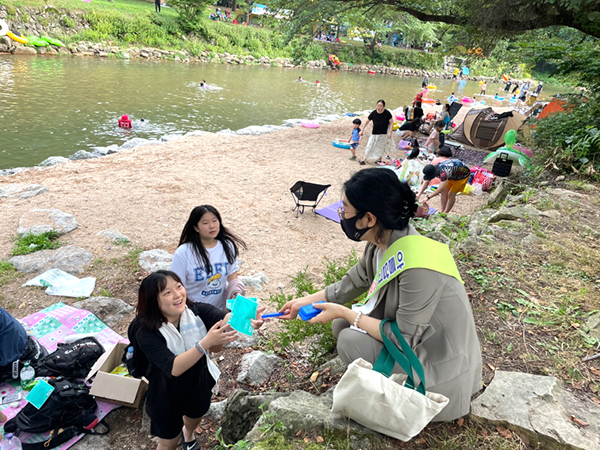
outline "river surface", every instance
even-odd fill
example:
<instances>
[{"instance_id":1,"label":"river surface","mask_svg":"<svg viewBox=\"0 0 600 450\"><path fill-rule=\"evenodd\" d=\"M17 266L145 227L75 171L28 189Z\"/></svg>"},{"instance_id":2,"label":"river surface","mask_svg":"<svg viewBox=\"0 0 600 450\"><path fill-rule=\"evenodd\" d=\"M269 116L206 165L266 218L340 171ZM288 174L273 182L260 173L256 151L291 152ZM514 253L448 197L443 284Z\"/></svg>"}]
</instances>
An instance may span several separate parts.
<instances>
[{"instance_id":1,"label":"river surface","mask_svg":"<svg viewBox=\"0 0 600 450\"><path fill-rule=\"evenodd\" d=\"M282 125L285 119L310 119L372 109L379 98L386 99L388 109L394 109L410 103L420 88L421 78L341 72L334 71L212 64L64 57L37 57L0 55L0 169L36 165L50 156L68 156L79 150L90 150L96 146L120 145L133 137L157 139L166 134L180 134L195 130L215 132L225 129L237 130L250 125ZM478 83L431 79L439 89L431 91L428 97L445 100L453 91L458 97L469 96L480 92ZM122 114L128 114L136 126L131 130L119 128L116 121ZM560 89L546 86L541 96L542 100L558 93ZM493 95L499 85L489 83L487 92ZM203 89L199 83L204 79L215 89ZM485 98L486 104L501 105L491 98ZM295 82L301 75L306 82ZM146 124L139 125L141 118Z\"/></svg>"}]
</instances>

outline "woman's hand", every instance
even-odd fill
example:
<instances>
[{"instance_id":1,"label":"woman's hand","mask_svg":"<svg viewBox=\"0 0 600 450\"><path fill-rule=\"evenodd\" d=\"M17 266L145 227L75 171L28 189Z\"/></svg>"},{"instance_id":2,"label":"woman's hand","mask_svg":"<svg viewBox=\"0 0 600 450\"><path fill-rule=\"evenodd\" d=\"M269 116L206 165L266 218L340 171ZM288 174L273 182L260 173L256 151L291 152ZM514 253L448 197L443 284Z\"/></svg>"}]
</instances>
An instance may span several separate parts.
<instances>
[{"instance_id":1,"label":"woman's hand","mask_svg":"<svg viewBox=\"0 0 600 450\"><path fill-rule=\"evenodd\" d=\"M316 309L322 310L322 312L307 322L312 324L317 323L326 323L330 322L334 319L344 317L345 312L350 311L345 306L333 303L324 303L316 303L312 305Z\"/></svg>"},{"instance_id":2,"label":"woman's hand","mask_svg":"<svg viewBox=\"0 0 600 450\"><path fill-rule=\"evenodd\" d=\"M251 325L254 329L258 329L263 325L264 321L261 316L262 316L262 313L267 309L265 308L267 307L257 308L256 319L250 319Z\"/></svg>"},{"instance_id":3,"label":"woman's hand","mask_svg":"<svg viewBox=\"0 0 600 450\"><path fill-rule=\"evenodd\" d=\"M223 320L216 322L207 334L200 342L203 348L207 350L213 347L225 345L237 340L238 336L236 331L232 329L230 325L228 324L221 326L224 322Z\"/></svg>"}]
</instances>

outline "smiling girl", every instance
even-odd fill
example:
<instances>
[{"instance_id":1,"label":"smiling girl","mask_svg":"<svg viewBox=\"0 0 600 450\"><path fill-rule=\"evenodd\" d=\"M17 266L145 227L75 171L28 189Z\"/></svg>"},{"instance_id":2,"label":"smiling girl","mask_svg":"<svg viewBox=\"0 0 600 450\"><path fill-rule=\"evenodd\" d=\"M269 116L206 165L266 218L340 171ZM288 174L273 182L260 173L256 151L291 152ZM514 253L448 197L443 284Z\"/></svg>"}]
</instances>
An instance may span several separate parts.
<instances>
[{"instance_id":1,"label":"smiling girl","mask_svg":"<svg viewBox=\"0 0 600 450\"><path fill-rule=\"evenodd\" d=\"M184 450L201 450L193 434L201 418L209 409L212 395L211 390L219 378L220 370L210 358L211 352L220 352L223 346L237 339L237 334L227 323L229 316L219 309L207 304L189 302L185 289L176 273L162 270L151 274L142 281L139 290L136 319L140 325L134 337L149 362L147 377L149 381L146 408L151 420L151 433L160 439L156 450L174 450L181 438ZM260 328L263 320L251 320L252 328ZM256 315L258 319L265 308L259 308Z\"/></svg>"},{"instance_id":2,"label":"smiling girl","mask_svg":"<svg viewBox=\"0 0 600 450\"><path fill-rule=\"evenodd\" d=\"M239 293L245 295L245 288L238 278L239 265L237 259L239 246L245 250L246 244L240 239L223 226L221 217L218 211L212 205L201 205L193 209L185 225L180 238L179 245L173 257L171 268L181 279L191 301L208 303L225 311L225 299L234 297Z\"/></svg>"}]
</instances>

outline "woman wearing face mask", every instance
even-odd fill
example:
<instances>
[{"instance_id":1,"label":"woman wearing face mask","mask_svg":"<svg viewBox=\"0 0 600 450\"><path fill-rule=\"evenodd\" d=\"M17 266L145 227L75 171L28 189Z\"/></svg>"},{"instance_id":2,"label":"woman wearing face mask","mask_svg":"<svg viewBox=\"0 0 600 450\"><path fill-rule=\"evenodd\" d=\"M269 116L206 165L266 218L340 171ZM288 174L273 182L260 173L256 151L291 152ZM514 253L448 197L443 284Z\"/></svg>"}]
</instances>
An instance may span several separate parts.
<instances>
[{"instance_id":1,"label":"woman wearing face mask","mask_svg":"<svg viewBox=\"0 0 600 450\"><path fill-rule=\"evenodd\" d=\"M447 246L421 236L409 222L416 212L415 195L406 183L400 182L394 172L373 168L357 172L344 184L343 207L339 211L342 229L350 240L367 242L363 257L340 281L315 294L290 301L281 308L283 320L296 318L300 307L322 301L313 307L323 311L309 322L314 323L331 322L339 355L348 364L358 358L374 363L383 347L379 323L384 319L395 320L401 332L423 364L428 391L439 393L449 398L450 402L433 420L440 421L455 419L469 413L471 395L481 389L481 353L472 312L466 292L452 256ZM368 292L366 302L348 308L343 305ZM384 324L384 333L399 346L389 324ZM394 372L403 372L397 363Z\"/></svg>"}]
</instances>

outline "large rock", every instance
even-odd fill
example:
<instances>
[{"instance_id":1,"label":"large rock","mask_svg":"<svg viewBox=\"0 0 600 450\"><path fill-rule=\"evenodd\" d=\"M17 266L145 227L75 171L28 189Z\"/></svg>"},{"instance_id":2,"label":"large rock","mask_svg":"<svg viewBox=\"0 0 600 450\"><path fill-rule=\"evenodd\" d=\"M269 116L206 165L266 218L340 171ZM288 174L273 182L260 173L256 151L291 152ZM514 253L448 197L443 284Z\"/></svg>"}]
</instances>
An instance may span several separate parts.
<instances>
[{"instance_id":1,"label":"large rock","mask_svg":"<svg viewBox=\"0 0 600 450\"><path fill-rule=\"evenodd\" d=\"M69 162L69 159L61 156L51 156L46 159L40 163L39 162L39 166L44 167L55 166L53 165L63 164Z\"/></svg>"},{"instance_id":2,"label":"large rock","mask_svg":"<svg viewBox=\"0 0 600 450\"><path fill-rule=\"evenodd\" d=\"M19 272L28 273L40 273L50 269L59 269L72 274L79 274L83 272L84 268L92 260L92 253L82 248L73 245L60 248L56 250L43 250L31 254L12 257L8 260Z\"/></svg>"},{"instance_id":3,"label":"large rock","mask_svg":"<svg viewBox=\"0 0 600 450\"><path fill-rule=\"evenodd\" d=\"M269 377L274 369L282 360L281 358L273 354L269 354L258 351L253 351L252 353L246 354L242 357L240 373L237 378L237 382L244 382L254 386L262 385Z\"/></svg>"},{"instance_id":4,"label":"large rock","mask_svg":"<svg viewBox=\"0 0 600 450\"><path fill-rule=\"evenodd\" d=\"M112 328L116 325L123 319L129 316L133 312L134 308L126 303L122 299L99 296L97 297L91 297L85 300L77 302L73 305L74 307L86 310L91 312L95 315L107 325Z\"/></svg>"},{"instance_id":5,"label":"large rock","mask_svg":"<svg viewBox=\"0 0 600 450\"><path fill-rule=\"evenodd\" d=\"M331 390L321 396L315 396L303 391L294 391L288 396L275 399L270 403L252 429L245 437L246 441L255 443L260 441L263 436L261 429L266 425L279 422L285 426L285 431L288 436L293 436L302 431L319 432L326 431L339 433L349 437L348 442L349 448L365 450L381 448L383 436L353 421L338 413L332 413L333 391Z\"/></svg>"},{"instance_id":6,"label":"large rock","mask_svg":"<svg viewBox=\"0 0 600 450\"><path fill-rule=\"evenodd\" d=\"M34 48L30 47L22 46L16 46L13 51L14 56L15 55L35 55L38 53L37 52Z\"/></svg>"},{"instance_id":7,"label":"large rock","mask_svg":"<svg viewBox=\"0 0 600 450\"><path fill-rule=\"evenodd\" d=\"M515 372L497 371L492 381L483 394L471 403L471 416L475 419L505 426L515 431L525 434L533 446L547 450L570 449L600 450L600 407L590 401L581 400L562 388L559 381L554 377L542 376ZM574 419L581 420L589 425L581 426Z\"/></svg>"},{"instance_id":8,"label":"large rock","mask_svg":"<svg viewBox=\"0 0 600 450\"><path fill-rule=\"evenodd\" d=\"M97 235L102 236L115 243L121 243L121 244L129 242L130 240L129 238L118 230L114 229L107 229L97 233Z\"/></svg>"},{"instance_id":9,"label":"large rock","mask_svg":"<svg viewBox=\"0 0 600 450\"><path fill-rule=\"evenodd\" d=\"M33 209L23 215L20 220L17 234L21 236L28 234L40 235L48 231L54 231L62 235L70 232L78 227L78 223L72 215L61 211L57 209Z\"/></svg>"},{"instance_id":10,"label":"large rock","mask_svg":"<svg viewBox=\"0 0 600 450\"><path fill-rule=\"evenodd\" d=\"M253 275L247 276L239 276L240 281L244 284L244 286L253 288L257 290L263 290L263 283L268 283L269 281L268 277L264 273L260 272Z\"/></svg>"},{"instance_id":11,"label":"large rock","mask_svg":"<svg viewBox=\"0 0 600 450\"><path fill-rule=\"evenodd\" d=\"M120 149L129 149L134 148L139 146L150 145L160 145L165 143L157 140L152 140L141 138L134 138L127 141L122 145L121 145Z\"/></svg>"},{"instance_id":12,"label":"large rock","mask_svg":"<svg viewBox=\"0 0 600 450\"><path fill-rule=\"evenodd\" d=\"M486 234L486 230L488 227L488 222L490 218L497 212L492 209L484 209L484 210L473 213L469 221L468 234L469 237L475 238L484 234Z\"/></svg>"},{"instance_id":13,"label":"large rock","mask_svg":"<svg viewBox=\"0 0 600 450\"><path fill-rule=\"evenodd\" d=\"M492 223L497 222L503 220L516 220L530 218L534 218L539 216L539 211L531 205L520 205L509 207L503 206L497 211L488 219L488 223Z\"/></svg>"},{"instance_id":14,"label":"large rock","mask_svg":"<svg viewBox=\"0 0 600 450\"><path fill-rule=\"evenodd\" d=\"M84 150L80 150L75 153L69 156L70 161L71 160L78 160L93 159L99 157L100 155L89 152Z\"/></svg>"},{"instance_id":15,"label":"large rock","mask_svg":"<svg viewBox=\"0 0 600 450\"><path fill-rule=\"evenodd\" d=\"M211 418L216 419L214 420L220 421L224 415L228 400L226 399L219 402L212 402L210 406L209 410L204 417Z\"/></svg>"},{"instance_id":16,"label":"large rock","mask_svg":"<svg viewBox=\"0 0 600 450\"><path fill-rule=\"evenodd\" d=\"M166 251L161 249L153 249L155 250L144 251L139 254L139 264L142 268L148 272L154 272L158 270L170 270L170 268L173 256Z\"/></svg>"},{"instance_id":17,"label":"large rock","mask_svg":"<svg viewBox=\"0 0 600 450\"><path fill-rule=\"evenodd\" d=\"M500 203L504 201L508 195L512 192L516 185L504 178L491 193L486 204L491 205L495 205Z\"/></svg>"},{"instance_id":18,"label":"large rock","mask_svg":"<svg viewBox=\"0 0 600 450\"><path fill-rule=\"evenodd\" d=\"M596 312L598 313L593 314L586 319L586 324L589 329L589 333L590 335L596 337L600 342L600 313Z\"/></svg>"},{"instance_id":19,"label":"large rock","mask_svg":"<svg viewBox=\"0 0 600 450\"><path fill-rule=\"evenodd\" d=\"M236 390L229 396L225 410L221 422L222 436L225 443L232 445L243 439L252 428L263 413L264 407L277 398L289 395L288 393L267 393L260 395L253 395L246 391L240 390Z\"/></svg>"},{"instance_id":20,"label":"large rock","mask_svg":"<svg viewBox=\"0 0 600 450\"><path fill-rule=\"evenodd\" d=\"M0 186L0 198L20 198L24 199L33 197L39 195L48 191L48 188L46 186L34 184L8 184Z\"/></svg>"}]
</instances>

